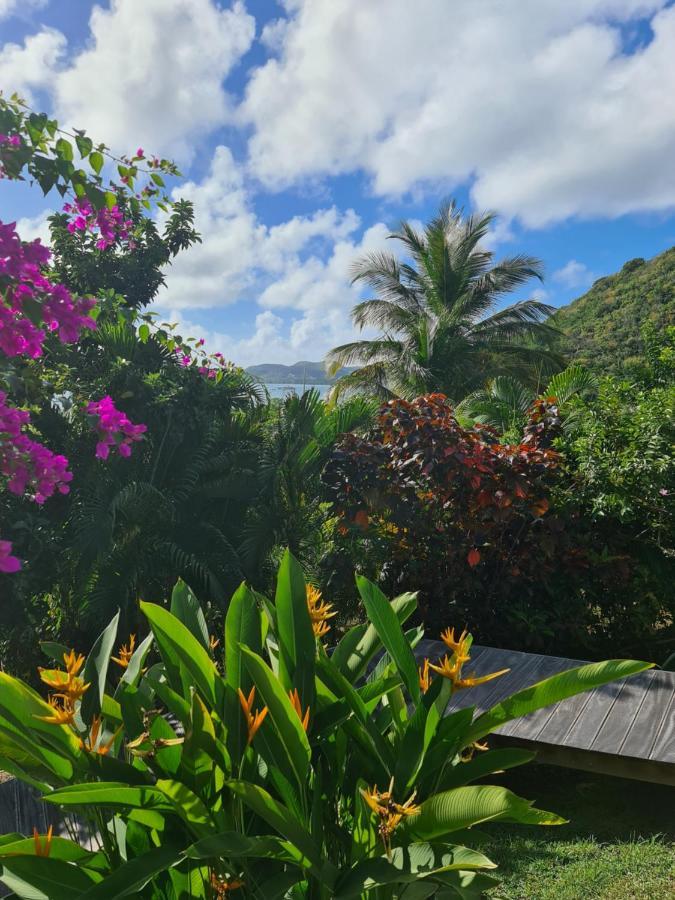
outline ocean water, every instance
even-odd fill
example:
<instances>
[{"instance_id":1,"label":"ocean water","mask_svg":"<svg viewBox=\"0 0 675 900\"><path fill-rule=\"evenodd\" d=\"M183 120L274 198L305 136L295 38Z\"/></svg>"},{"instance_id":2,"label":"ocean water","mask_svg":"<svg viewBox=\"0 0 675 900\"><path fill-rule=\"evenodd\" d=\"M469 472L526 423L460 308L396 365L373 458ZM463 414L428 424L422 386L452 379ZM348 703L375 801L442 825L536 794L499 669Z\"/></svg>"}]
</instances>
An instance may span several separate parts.
<instances>
[{"instance_id":1,"label":"ocean water","mask_svg":"<svg viewBox=\"0 0 675 900\"><path fill-rule=\"evenodd\" d=\"M299 395L303 392L303 386L300 384L269 383L265 385L272 398L282 398L286 396L290 393L295 393ZM317 385L306 385L307 389L312 388L317 390L323 398L329 393L331 385L325 384L319 384Z\"/></svg>"}]
</instances>

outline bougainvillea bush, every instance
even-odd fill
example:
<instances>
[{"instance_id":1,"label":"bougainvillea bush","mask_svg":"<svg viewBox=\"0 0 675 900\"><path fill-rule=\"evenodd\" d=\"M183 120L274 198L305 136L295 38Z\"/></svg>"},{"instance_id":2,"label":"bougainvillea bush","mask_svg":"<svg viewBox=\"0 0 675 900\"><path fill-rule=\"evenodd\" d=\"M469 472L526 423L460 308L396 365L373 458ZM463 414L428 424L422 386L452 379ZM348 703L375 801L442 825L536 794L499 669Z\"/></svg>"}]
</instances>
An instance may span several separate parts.
<instances>
[{"instance_id":1,"label":"bougainvillea bush","mask_svg":"<svg viewBox=\"0 0 675 900\"><path fill-rule=\"evenodd\" d=\"M417 603L410 593L389 602L375 585L359 577L358 587L369 623L353 627L328 654L333 609L313 585L307 585L297 561L286 553L279 570L274 603L242 585L231 600L222 636L210 636L197 600L183 583L174 589L170 610L159 604L142 604L149 631L141 640L119 636L117 616L104 631L86 660L72 649L47 645L54 664L39 671L47 699L7 673L0 673L0 764L42 791L47 802L78 819L82 836L36 832L32 837L11 834L0 837L0 878L18 897L83 898L275 898L477 898L496 882L493 863L475 848L481 839L474 826L490 820L554 826L564 821L502 787L472 781L529 761L533 755L521 749L487 750L481 742L500 724L567 697L647 668L650 664L621 660L586 665L555 676L508 698L474 719L472 707L444 716L451 695L506 673L472 674L470 635L449 629L441 635L448 651L442 659L416 661L411 649L421 630L402 631Z\"/></svg>"},{"instance_id":2,"label":"bougainvillea bush","mask_svg":"<svg viewBox=\"0 0 675 900\"><path fill-rule=\"evenodd\" d=\"M519 649L532 648L574 654L606 652L606 644L633 637L636 645L661 615L652 605L648 622L640 609L622 609L621 588L631 580L630 561L618 558L574 502L574 482L563 456L554 448L563 424L554 398L541 399L532 407L520 444L504 444L493 430L480 426L460 427L445 396L434 394L413 401L393 400L382 406L377 426L364 438L347 434L337 446L324 472L324 482L338 520L338 540L349 557L359 560L364 573L377 578L390 590L420 589L420 615L435 628L449 616L476 631L481 641Z\"/></svg>"}]
</instances>

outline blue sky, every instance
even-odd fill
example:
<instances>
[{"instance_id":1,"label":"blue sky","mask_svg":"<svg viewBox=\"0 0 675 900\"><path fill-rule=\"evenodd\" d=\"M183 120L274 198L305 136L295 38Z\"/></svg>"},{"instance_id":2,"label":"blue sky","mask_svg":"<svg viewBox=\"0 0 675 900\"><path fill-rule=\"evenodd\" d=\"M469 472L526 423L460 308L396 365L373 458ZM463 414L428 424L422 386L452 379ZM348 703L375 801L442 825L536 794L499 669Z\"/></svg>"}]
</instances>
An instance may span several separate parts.
<instances>
[{"instance_id":1,"label":"blue sky","mask_svg":"<svg viewBox=\"0 0 675 900\"><path fill-rule=\"evenodd\" d=\"M358 295L349 283L349 264L360 253L389 246L385 236L402 218L425 221L444 197L455 196L469 208L494 209L500 216L490 244L497 256L525 252L543 258L547 275L544 285L529 285L512 300L537 292L553 305L564 304L631 257L654 255L675 244L675 7L665 0L453 0L249 0L245 3L211 0L0 0L0 86L7 93L17 90L32 103L123 153L141 147L177 159L185 177L174 189L195 202L203 243L176 260L157 308L239 363L320 359L329 348L353 337L348 313ZM44 235L50 200L24 185L0 183L2 220L20 219L24 236Z\"/></svg>"}]
</instances>

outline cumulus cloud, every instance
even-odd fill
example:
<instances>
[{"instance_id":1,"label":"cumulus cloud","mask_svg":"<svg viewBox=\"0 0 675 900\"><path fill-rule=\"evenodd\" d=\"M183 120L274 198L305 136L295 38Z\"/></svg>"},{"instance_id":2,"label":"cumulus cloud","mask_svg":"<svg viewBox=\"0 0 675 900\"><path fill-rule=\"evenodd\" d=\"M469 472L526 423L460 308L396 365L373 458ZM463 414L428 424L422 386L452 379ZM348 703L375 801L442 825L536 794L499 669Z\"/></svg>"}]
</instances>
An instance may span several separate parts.
<instances>
[{"instance_id":1,"label":"cumulus cloud","mask_svg":"<svg viewBox=\"0 0 675 900\"><path fill-rule=\"evenodd\" d=\"M210 343L222 342L217 348L243 365L266 360L292 363L301 358L321 359L330 348L354 335L348 316L359 291L349 284L349 266L357 255L384 247L388 230L381 222L369 228L360 236L361 221L353 210L340 211L333 206L269 226L261 222L250 201L242 170L227 147L217 147L210 170L202 181L187 183L175 192L175 197L184 196L195 202L197 227L204 241L178 256L168 273L167 286L156 301L161 308L171 310L172 320L205 319L197 310L212 309L242 302L259 311L251 334L237 341L221 333L211 334Z\"/></svg>"},{"instance_id":2,"label":"cumulus cloud","mask_svg":"<svg viewBox=\"0 0 675 900\"><path fill-rule=\"evenodd\" d=\"M30 10L46 6L47 0L0 0L0 19L8 18L10 16L19 13L24 14Z\"/></svg>"},{"instance_id":3,"label":"cumulus cloud","mask_svg":"<svg viewBox=\"0 0 675 900\"><path fill-rule=\"evenodd\" d=\"M67 44L65 36L55 29L45 28L34 34L26 37L23 44L7 43L0 48L0 84L7 95L17 92L29 103L33 101L33 91L50 87L53 83L54 73L64 56ZM0 7L0 19L2 16L2 7Z\"/></svg>"},{"instance_id":4,"label":"cumulus cloud","mask_svg":"<svg viewBox=\"0 0 675 900\"><path fill-rule=\"evenodd\" d=\"M278 55L252 73L241 114L255 128L250 143L250 169L266 185L276 188L310 176L332 175L363 169L371 175L375 193L394 196L423 184L447 187L471 180L477 206L492 207L535 227L570 216L617 215L631 211L669 208L675 205L675 116L671 102L675 87L675 9L662 0L525 0L513 5L494 0L432 0L379 2L292 0L285 27L274 25L273 36ZM651 16L652 39L631 54L624 52L622 27Z\"/></svg>"},{"instance_id":5,"label":"cumulus cloud","mask_svg":"<svg viewBox=\"0 0 675 900\"><path fill-rule=\"evenodd\" d=\"M31 89L45 88L53 95L54 112L61 121L87 130L98 140L103 140L118 152L131 152L140 144L155 152L190 162L196 142L234 118L234 103L222 83L249 48L255 35L255 22L240 1L225 9L210 0L113 0L108 8L94 6L89 20L90 36L86 47L65 63L66 39L60 32L46 28L26 38L24 45L6 44L0 52L0 81L7 92L17 90L31 99ZM11 8L5 0L0 12Z\"/></svg>"},{"instance_id":6,"label":"cumulus cloud","mask_svg":"<svg viewBox=\"0 0 675 900\"><path fill-rule=\"evenodd\" d=\"M594 273L584 264L574 259L570 259L567 264L553 273L552 279L567 288L580 288L589 285L596 277Z\"/></svg>"}]
</instances>

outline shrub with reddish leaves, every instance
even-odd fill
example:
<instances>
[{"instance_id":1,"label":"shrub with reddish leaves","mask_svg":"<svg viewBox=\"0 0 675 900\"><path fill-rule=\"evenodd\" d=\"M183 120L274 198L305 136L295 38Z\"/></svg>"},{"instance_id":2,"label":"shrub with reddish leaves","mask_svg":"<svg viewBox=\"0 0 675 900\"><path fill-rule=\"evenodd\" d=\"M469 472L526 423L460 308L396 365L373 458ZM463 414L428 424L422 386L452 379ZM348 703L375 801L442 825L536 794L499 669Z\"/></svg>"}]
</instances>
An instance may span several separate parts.
<instances>
[{"instance_id":1,"label":"shrub with reddish leaves","mask_svg":"<svg viewBox=\"0 0 675 900\"><path fill-rule=\"evenodd\" d=\"M548 582L564 567L567 575L587 566L585 553L575 546L568 527L550 509L551 488L560 476L560 457L550 446L550 429L555 432L558 416L554 404L545 402L534 409L521 444L504 446L490 429L460 427L445 396L436 393L411 402L393 399L382 407L376 428L365 439L352 434L343 436L322 476L338 520L342 540L368 562L391 588L421 588L420 608L426 621L434 626L448 618L450 605L453 619L465 623L481 636L511 630L519 617L530 618L534 628L529 643L539 646L554 626L537 615Z\"/></svg>"}]
</instances>

